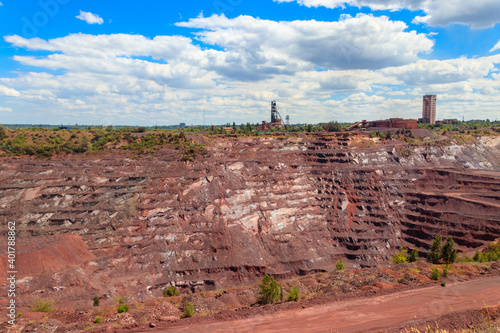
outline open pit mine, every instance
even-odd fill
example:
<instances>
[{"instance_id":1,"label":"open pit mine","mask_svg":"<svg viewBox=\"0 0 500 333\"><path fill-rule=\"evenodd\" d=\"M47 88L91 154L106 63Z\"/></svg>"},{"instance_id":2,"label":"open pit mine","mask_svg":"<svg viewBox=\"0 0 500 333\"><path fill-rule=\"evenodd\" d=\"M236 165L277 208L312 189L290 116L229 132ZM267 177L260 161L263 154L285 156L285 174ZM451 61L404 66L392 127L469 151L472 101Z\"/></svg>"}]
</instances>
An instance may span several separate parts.
<instances>
[{"instance_id":1,"label":"open pit mine","mask_svg":"<svg viewBox=\"0 0 500 333\"><path fill-rule=\"evenodd\" d=\"M17 235L17 301L19 306L29 304L36 295L56 299L60 302L89 302L95 294L103 301L126 295L138 301L161 296L163 288L174 285L181 290L208 290L258 281L264 272L283 277L335 269L337 259L343 259L348 268L370 267L389 262L390 258L400 246L419 247L423 256L436 234L452 235L459 250L472 253L500 237L500 137L481 137L470 143L420 147L385 145L366 148L356 144L360 136L338 134L289 134L277 137L211 138L205 142L208 154L189 162L181 162L178 153L171 147L161 148L152 157L132 158L121 152L111 151L83 155L68 155L49 158L10 157L0 159L0 218L3 225L15 220ZM2 287L6 287L7 255L3 251L0 270ZM7 231L3 228L0 246L6 248Z\"/></svg>"}]
</instances>

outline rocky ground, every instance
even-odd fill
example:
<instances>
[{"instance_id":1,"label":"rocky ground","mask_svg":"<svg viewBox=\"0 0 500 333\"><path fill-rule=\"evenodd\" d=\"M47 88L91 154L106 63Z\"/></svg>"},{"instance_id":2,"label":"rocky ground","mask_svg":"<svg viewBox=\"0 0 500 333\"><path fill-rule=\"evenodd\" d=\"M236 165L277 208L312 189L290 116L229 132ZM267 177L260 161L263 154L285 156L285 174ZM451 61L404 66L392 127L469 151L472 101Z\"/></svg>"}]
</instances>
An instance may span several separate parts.
<instances>
[{"instance_id":1,"label":"rocky ground","mask_svg":"<svg viewBox=\"0 0 500 333\"><path fill-rule=\"evenodd\" d=\"M427 289L445 282L449 285L461 282L500 276L500 262L482 264L476 263L457 263L448 268L448 276L437 281L430 280L432 268L437 267L442 274L444 266L430 264L422 260L411 264L394 264L381 268L367 268L350 271L339 271L308 274L304 276L277 280L284 286L285 294L293 286L298 286L302 298L297 302L288 302L262 306L258 300L258 285L240 286L208 292L197 292L139 302L127 299L130 310L124 313L117 313L118 299L114 300L114 304L96 307L92 306L92 300L80 303L77 308L65 308L56 304L56 309L50 313L30 312L28 308L23 308L22 314L17 318L17 324L8 332L118 332L133 331L138 332L189 327L193 328L220 322L225 322L250 318L261 318L268 315L304 309L323 309L331 304L339 304L342 308L356 300L367 299L362 304L372 299L385 295L402 294L411 290ZM429 321L426 316L418 317L426 320L415 321L416 317L408 318L411 325L401 327L393 332L400 332L407 328L424 328L429 325L438 323L441 328L453 327L458 328L455 322L448 319ZM462 317L461 328L467 328L467 325L488 323L475 320L476 312L470 311L470 317ZM194 305L195 313L193 317L181 319L182 311L187 301ZM428 303L413 304L415 314L420 313L433 312ZM493 308L492 319L497 319L497 314ZM452 292L453 298L459 296L461 292ZM94 323L97 317L102 319L102 323ZM1 328L6 331L9 325L5 324ZM478 304L478 310L486 304Z\"/></svg>"},{"instance_id":2,"label":"rocky ground","mask_svg":"<svg viewBox=\"0 0 500 333\"><path fill-rule=\"evenodd\" d=\"M416 141L409 143L401 136L386 141L359 134L278 134L256 137L220 137L194 136L187 139L204 144L206 153L192 161L182 162L176 147L166 146L140 158L118 149L82 155L59 155L46 159L27 157L5 157L0 159L0 220L4 226L9 221L16 221L17 242L16 251L18 306L27 308L36 297L53 298L70 319L76 308L78 315L96 295L103 306L114 307L116 298L125 297L132 304L157 302L165 287L175 285L184 293L213 292L256 283L265 272L281 279L293 279L317 273L334 271L337 259L343 259L349 272L386 265L399 246L419 247L422 256L436 234L453 237L460 251L472 254L500 236L500 138L494 136L471 138L464 142L450 136L437 138L426 130L417 130L414 135ZM0 281L6 281L7 255L2 252L0 263ZM236 306L253 305L250 294L247 302L221 294ZM7 229L2 229L0 247L6 249ZM347 293L350 284L334 286ZM378 288L373 282L365 288ZM213 308L219 310L225 307L220 304ZM304 288L305 294L315 292Z\"/></svg>"}]
</instances>

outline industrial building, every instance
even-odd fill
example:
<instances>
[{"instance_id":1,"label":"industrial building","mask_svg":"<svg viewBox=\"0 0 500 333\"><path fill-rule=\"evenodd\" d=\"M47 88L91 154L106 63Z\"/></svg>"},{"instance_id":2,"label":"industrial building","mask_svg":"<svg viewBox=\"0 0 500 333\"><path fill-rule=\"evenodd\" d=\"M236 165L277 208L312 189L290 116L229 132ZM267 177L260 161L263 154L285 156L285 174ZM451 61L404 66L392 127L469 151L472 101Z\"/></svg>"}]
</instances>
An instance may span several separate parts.
<instances>
[{"instance_id":1,"label":"industrial building","mask_svg":"<svg viewBox=\"0 0 500 333\"><path fill-rule=\"evenodd\" d=\"M385 120L368 121L363 120L356 123L352 125L348 128L349 130L353 129L357 127L370 128L389 128L412 129L417 129L417 120L413 119L392 118Z\"/></svg>"}]
</instances>

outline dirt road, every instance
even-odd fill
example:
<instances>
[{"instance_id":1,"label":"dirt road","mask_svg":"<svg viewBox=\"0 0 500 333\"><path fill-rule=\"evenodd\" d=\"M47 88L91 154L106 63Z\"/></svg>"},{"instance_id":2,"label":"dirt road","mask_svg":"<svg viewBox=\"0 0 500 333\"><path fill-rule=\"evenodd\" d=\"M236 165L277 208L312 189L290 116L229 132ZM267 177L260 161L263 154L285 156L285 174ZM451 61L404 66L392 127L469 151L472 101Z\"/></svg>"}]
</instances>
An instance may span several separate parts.
<instances>
[{"instance_id":1,"label":"dirt road","mask_svg":"<svg viewBox=\"0 0 500 333\"><path fill-rule=\"evenodd\" d=\"M410 323L415 320L432 319L444 314L500 304L500 276L467 282L450 284L445 287L438 286L364 299L334 303L293 311L286 311L270 315L204 325L195 325L165 329L160 330L164 332L235 332L239 333L250 332L332 332L366 332L387 329Z\"/></svg>"}]
</instances>

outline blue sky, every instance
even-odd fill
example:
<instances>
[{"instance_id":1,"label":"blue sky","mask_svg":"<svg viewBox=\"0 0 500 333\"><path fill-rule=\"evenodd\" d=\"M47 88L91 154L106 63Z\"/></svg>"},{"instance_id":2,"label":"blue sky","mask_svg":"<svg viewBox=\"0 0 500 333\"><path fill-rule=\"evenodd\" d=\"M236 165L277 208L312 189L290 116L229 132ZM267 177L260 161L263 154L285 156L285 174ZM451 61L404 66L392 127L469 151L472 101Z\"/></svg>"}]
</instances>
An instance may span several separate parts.
<instances>
[{"instance_id":1,"label":"blue sky","mask_svg":"<svg viewBox=\"0 0 500 333\"><path fill-rule=\"evenodd\" d=\"M165 1L103 1L53 0L28 1L0 0L0 123L103 124L156 125L185 123L194 124L207 124L259 122L269 118L269 102L275 99L282 114L290 115L292 122L353 121L363 119L385 119L391 117L419 118L423 94L438 94L438 118L498 119L500 100L500 2L491 0L450 0L446 2L435 0L221 0L173 2Z\"/></svg>"}]
</instances>

